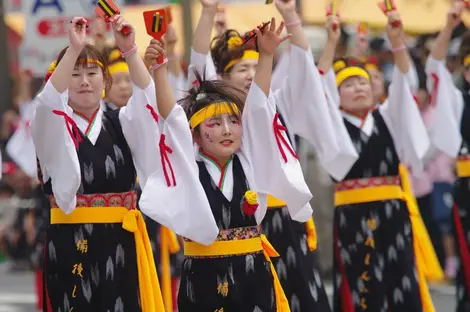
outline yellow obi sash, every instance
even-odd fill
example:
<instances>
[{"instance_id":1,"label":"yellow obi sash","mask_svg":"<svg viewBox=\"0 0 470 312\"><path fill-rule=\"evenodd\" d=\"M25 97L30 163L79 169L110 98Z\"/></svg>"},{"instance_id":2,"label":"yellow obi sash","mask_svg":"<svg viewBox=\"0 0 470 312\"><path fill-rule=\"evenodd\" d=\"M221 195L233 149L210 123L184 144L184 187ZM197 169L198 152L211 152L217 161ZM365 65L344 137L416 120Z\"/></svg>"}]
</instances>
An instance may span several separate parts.
<instances>
[{"instance_id":1,"label":"yellow obi sash","mask_svg":"<svg viewBox=\"0 0 470 312\"><path fill-rule=\"evenodd\" d=\"M175 233L162 225L160 227L160 248L161 280L161 284L162 294L166 312L173 312L172 281L171 275L170 260L170 254L175 254L180 250L180 246L177 237Z\"/></svg>"},{"instance_id":2,"label":"yellow obi sash","mask_svg":"<svg viewBox=\"0 0 470 312\"><path fill-rule=\"evenodd\" d=\"M77 207L72 213L67 215L59 208L51 208L51 224L73 224L96 223L122 223L122 227L128 231L134 233L137 257L138 277L142 312L146 312L165 311L153 255L145 223L142 216L141 212L135 209L128 210L126 207Z\"/></svg>"},{"instance_id":3,"label":"yellow obi sash","mask_svg":"<svg viewBox=\"0 0 470 312\"><path fill-rule=\"evenodd\" d=\"M340 182L335 187L335 206L364 203L368 202L392 200L393 199L400 199L406 202L410 217L413 234L413 243L421 297L424 312L433 312L435 311L427 285L427 280L442 280L444 276L426 228L419 212L415 197L413 195L406 168L400 163L399 170L399 177L379 177L367 179L351 180Z\"/></svg>"},{"instance_id":4,"label":"yellow obi sash","mask_svg":"<svg viewBox=\"0 0 470 312\"><path fill-rule=\"evenodd\" d=\"M457 160L456 165L457 176L462 178L463 177L470 177L470 158L467 156L459 156Z\"/></svg>"},{"instance_id":5,"label":"yellow obi sash","mask_svg":"<svg viewBox=\"0 0 470 312\"><path fill-rule=\"evenodd\" d=\"M314 221L313 216L306 222L307 238L307 244L310 251L312 251L316 250L317 246L317 238L315 225ZM267 198L267 203L268 209L274 209L283 208L287 206L287 203L281 200L280 200L269 194Z\"/></svg>"},{"instance_id":6,"label":"yellow obi sash","mask_svg":"<svg viewBox=\"0 0 470 312\"><path fill-rule=\"evenodd\" d=\"M194 242L184 241L184 250L185 256L194 257L205 257L228 256L233 256L241 254L248 254L263 251L265 258L269 263L273 277L273 281L276 300L277 312L290 312L289 305L275 269L271 261L270 257L279 257L279 255L263 234L261 236L245 239L236 240L216 241L209 246L207 246Z\"/></svg>"}]
</instances>

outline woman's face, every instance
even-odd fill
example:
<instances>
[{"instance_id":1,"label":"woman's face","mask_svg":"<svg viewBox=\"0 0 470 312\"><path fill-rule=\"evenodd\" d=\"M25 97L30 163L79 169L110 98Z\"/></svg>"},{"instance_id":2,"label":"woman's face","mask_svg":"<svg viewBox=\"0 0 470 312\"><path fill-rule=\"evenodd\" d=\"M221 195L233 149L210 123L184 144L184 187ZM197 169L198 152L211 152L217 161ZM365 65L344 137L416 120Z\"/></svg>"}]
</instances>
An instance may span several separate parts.
<instances>
[{"instance_id":1,"label":"woman's face","mask_svg":"<svg viewBox=\"0 0 470 312\"><path fill-rule=\"evenodd\" d=\"M117 106L117 107L121 107L125 106L132 95L132 83L131 78L129 72L117 72L112 75L112 84L110 89L106 93L106 100L111 103Z\"/></svg>"},{"instance_id":2,"label":"woman's face","mask_svg":"<svg viewBox=\"0 0 470 312\"><path fill-rule=\"evenodd\" d=\"M105 80L103 71L100 67L93 63L88 63L83 66L79 66L74 69L72 73L72 78L69 87L69 100L72 107L76 110L87 110L99 107L99 103L105 86Z\"/></svg>"},{"instance_id":3,"label":"woman's face","mask_svg":"<svg viewBox=\"0 0 470 312\"><path fill-rule=\"evenodd\" d=\"M359 112L370 109L374 105L374 101L372 91L372 86L370 82L365 78L361 76L354 76L349 78L348 78L341 84L339 88L340 98L340 104L341 108L351 112Z\"/></svg>"},{"instance_id":4,"label":"woman's face","mask_svg":"<svg viewBox=\"0 0 470 312\"><path fill-rule=\"evenodd\" d=\"M238 151L241 145L242 129L239 116L232 114L225 113L225 114L216 115L207 119L199 125L199 132L195 138L196 142L202 149L206 153L218 160L221 164L225 164L228 159L235 153Z\"/></svg>"},{"instance_id":5,"label":"woman's face","mask_svg":"<svg viewBox=\"0 0 470 312\"><path fill-rule=\"evenodd\" d=\"M258 63L258 59L245 59L234 65L230 73L226 74L223 78L227 81L233 86L246 92L248 92L256 72L256 68Z\"/></svg>"}]
</instances>

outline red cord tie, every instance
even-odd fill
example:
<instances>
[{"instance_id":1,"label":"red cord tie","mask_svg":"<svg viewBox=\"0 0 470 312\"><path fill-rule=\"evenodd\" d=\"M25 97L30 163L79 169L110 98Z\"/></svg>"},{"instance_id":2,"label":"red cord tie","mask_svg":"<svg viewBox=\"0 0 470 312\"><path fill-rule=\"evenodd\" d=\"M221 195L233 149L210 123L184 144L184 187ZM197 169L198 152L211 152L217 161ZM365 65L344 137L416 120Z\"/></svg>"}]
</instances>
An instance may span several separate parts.
<instances>
[{"instance_id":1,"label":"red cord tie","mask_svg":"<svg viewBox=\"0 0 470 312\"><path fill-rule=\"evenodd\" d=\"M273 122L273 129L275 134L276 140L279 150L281 153L283 159L287 164L287 157L282 145L283 143L287 148L288 150L295 159L298 159L298 157L291 146L288 142L283 136L281 131L286 131L286 127L281 124L278 122L279 118L279 114L277 113L276 112Z\"/></svg>"},{"instance_id":2,"label":"red cord tie","mask_svg":"<svg viewBox=\"0 0 470 312\"><path fill-rule=\"evenodd\" d=\"M161 134L159 145L161 158L162 165L164 174L167 184L167 186L176 186L176 180L174 172L168 155L172 153L172 149L167 145L165 143L165 134ZM172 178L173 184L171 181L169 176L167 167L168 167L171 173L171 180Z\"/></svg>"},{"instance_id":3,"label":"red cord tie","mask_svg":"<svg viewBox=\"0 0 470 312\"><path fill-rule=\"evenodd\" d=\"M28 120L24 121L24 122L26 134L27 137L30 137L31 135L31 122Z\"/></svg>"},{"instance_id":4,"label":"red cord tie","mask_svg":"<svg viewBox=\"0 0 470 312\"><path fill-rule=\"evenodd\" d=\"M69 134L73 141L76 148L78 148L79 144L82 140L78 127L74 120L64 112L62 111L56 110L51 111L56 115L64 117Z\"/></svg>"},{"instance_id":5,"label":"red cord tie","mask_svg":"<svg viewBox=\"0 0 470 312\"><path fill-rule=\"evenodd\" d=\"M150 112L150 113L154 119L158 124L159 121L159 117L154 108L149 104L147 104L146 107Z\"/></svg>"}]
</instances>

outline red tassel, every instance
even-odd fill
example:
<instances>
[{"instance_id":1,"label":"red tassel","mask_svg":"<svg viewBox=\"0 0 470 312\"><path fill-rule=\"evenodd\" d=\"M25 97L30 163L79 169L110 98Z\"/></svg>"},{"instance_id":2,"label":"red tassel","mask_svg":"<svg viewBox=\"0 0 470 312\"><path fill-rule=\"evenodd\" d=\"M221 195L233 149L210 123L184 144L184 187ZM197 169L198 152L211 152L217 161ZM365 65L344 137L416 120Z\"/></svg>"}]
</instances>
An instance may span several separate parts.
<instances>
[{"instance_id":1,"label":"red tassel","mask_svg":"<svg viewBox=\"0 0 470 312\"><path fill-rule=\"evenodd\" d=\"M286 130L286 127L279 123L279 115L280 114L276 113L273 122L273 127L277 144L280 152L285 163L286 162L287 164L287 157L282 145L284 145L295 159L298 159L298 157L289 143L284 137L281 132Z\"/></svg>"},{"instance_id":2,"label":"red tassel","mask_svg":"<svg viewBox=\"0 0 470 312\"><path fill-rule=\"evenodd\" d=\"M338 245L338 232L336 224L334 227L334 246L335 256L337 260L339 268L340 273L342 278L341 282L340 297L342 312L354 312L354 308L351 293L347 279L345 270L341 259L340 252Z\"/></svg>"},{"instance_id":3,"label":"red tassel","mask_svg":"<svg viewBox=\"0 0 470 312\"><path fill-rule=\"evenodd\" d=\"M453 215L456 232L457 240L459 248L464 275L464 278L466 286L468 296L470 296L470 254L467 243L464 230L462 225L458 211L457 205L454 203L453 211Z\"/></svg>"},{"instance_id":4,"label":"red tassel","mask_svg":"<svg viewBox=\"0 0 470 312\"><path fill-rule=\"evenodd\" d=\"M245 198L243 205L243 210L245 214L245 215L249 216L253 216L255 213L259 205L258 203L254 204L249 204L247 200Z\"/></svg>"}]
</instances>

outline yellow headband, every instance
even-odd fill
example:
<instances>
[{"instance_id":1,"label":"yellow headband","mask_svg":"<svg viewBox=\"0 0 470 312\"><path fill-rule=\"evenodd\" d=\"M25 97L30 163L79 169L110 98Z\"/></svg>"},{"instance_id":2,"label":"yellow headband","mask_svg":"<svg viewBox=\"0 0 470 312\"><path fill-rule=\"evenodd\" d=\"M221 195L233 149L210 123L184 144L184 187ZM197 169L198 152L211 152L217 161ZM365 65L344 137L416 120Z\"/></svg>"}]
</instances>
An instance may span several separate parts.
<instances>
[{"instance_id":1,"label":"yellow headband","mask_svg":"<svg viewBox=\"0 0 470 312\"><path fill-rule=\"evenodd\" d=\"M353 66L354 67L348 67L342 70L336 74L336 83L338 88L347 78L349 78L355 76L360 76L365 78L369 81L370 81L370 77L368 73L363 69L362 68Z\"/></svg>"},{"instance_id":2,"label":"yellow headband","mask_svg":"<svg viewBox=\"0 0 470 312\"><path fill-rule=\"evenodd\" d=\"M372 63L368 63L366 64L365 65L365 69L368 70L372 70L379 71L378 66Z\"/></svg>"},{"instance_id":3,"label":"yellow headband","mask_svg":"<svg viewBox=\"0 0 470 312\"><path fill-rule=\"evenodd\" d=\"M463 64L465 68L466 67L470 65L470 54L468 55L464 58Z\"/></svg>"},{"instance_id":4,"label":"yellow headband","mask_svg":"<svg viewBox=\"0 0 470 312\"><path fill-rule=\"evenodd\" d=\"M127 63L125 62L118 62L108 66L108 69L111 75L122 72L129 72L129 68Z\"/></svg>"},{"instance_id":5,"label":"yellow headband","mask_svg":"<svg viewBox=\"0 0 470 312\"><path fill-rule=\"evenodd\" d=\"M242 58L238 59L231 60L224 68L224 72L226 72L233 66L243 60L252 59L258 59L259 57L259 53L253 50L245 50L243 55Z\"/></svg>"},{"instance_id":6,"label":"yellow headband","mask_svg":"<svg viewBox=\"0 0 470 312\"><path fill-rule=\"evenodd\" d=\"M102 68L103 70L104 68L104 67L103 63L99 61L94 59L88 58L89 59L80 60L79 63L81 64L88 63L92 63L96 64Z\"/></svg>"},{"instance_id":7,"label":"yellow headband","mask_svg":"<svg viewBox=\"0 0 470 312\"><path fill-rule=\"evenodd\" d=\"M232 114L239 115L239 110L235 103L220 102L216 102L209 105L203 108L198 111L191 117L189 122L192 129L194 129L200 124L204 121L217 115L226 114Z\"/></svg>"}]
</instances>

